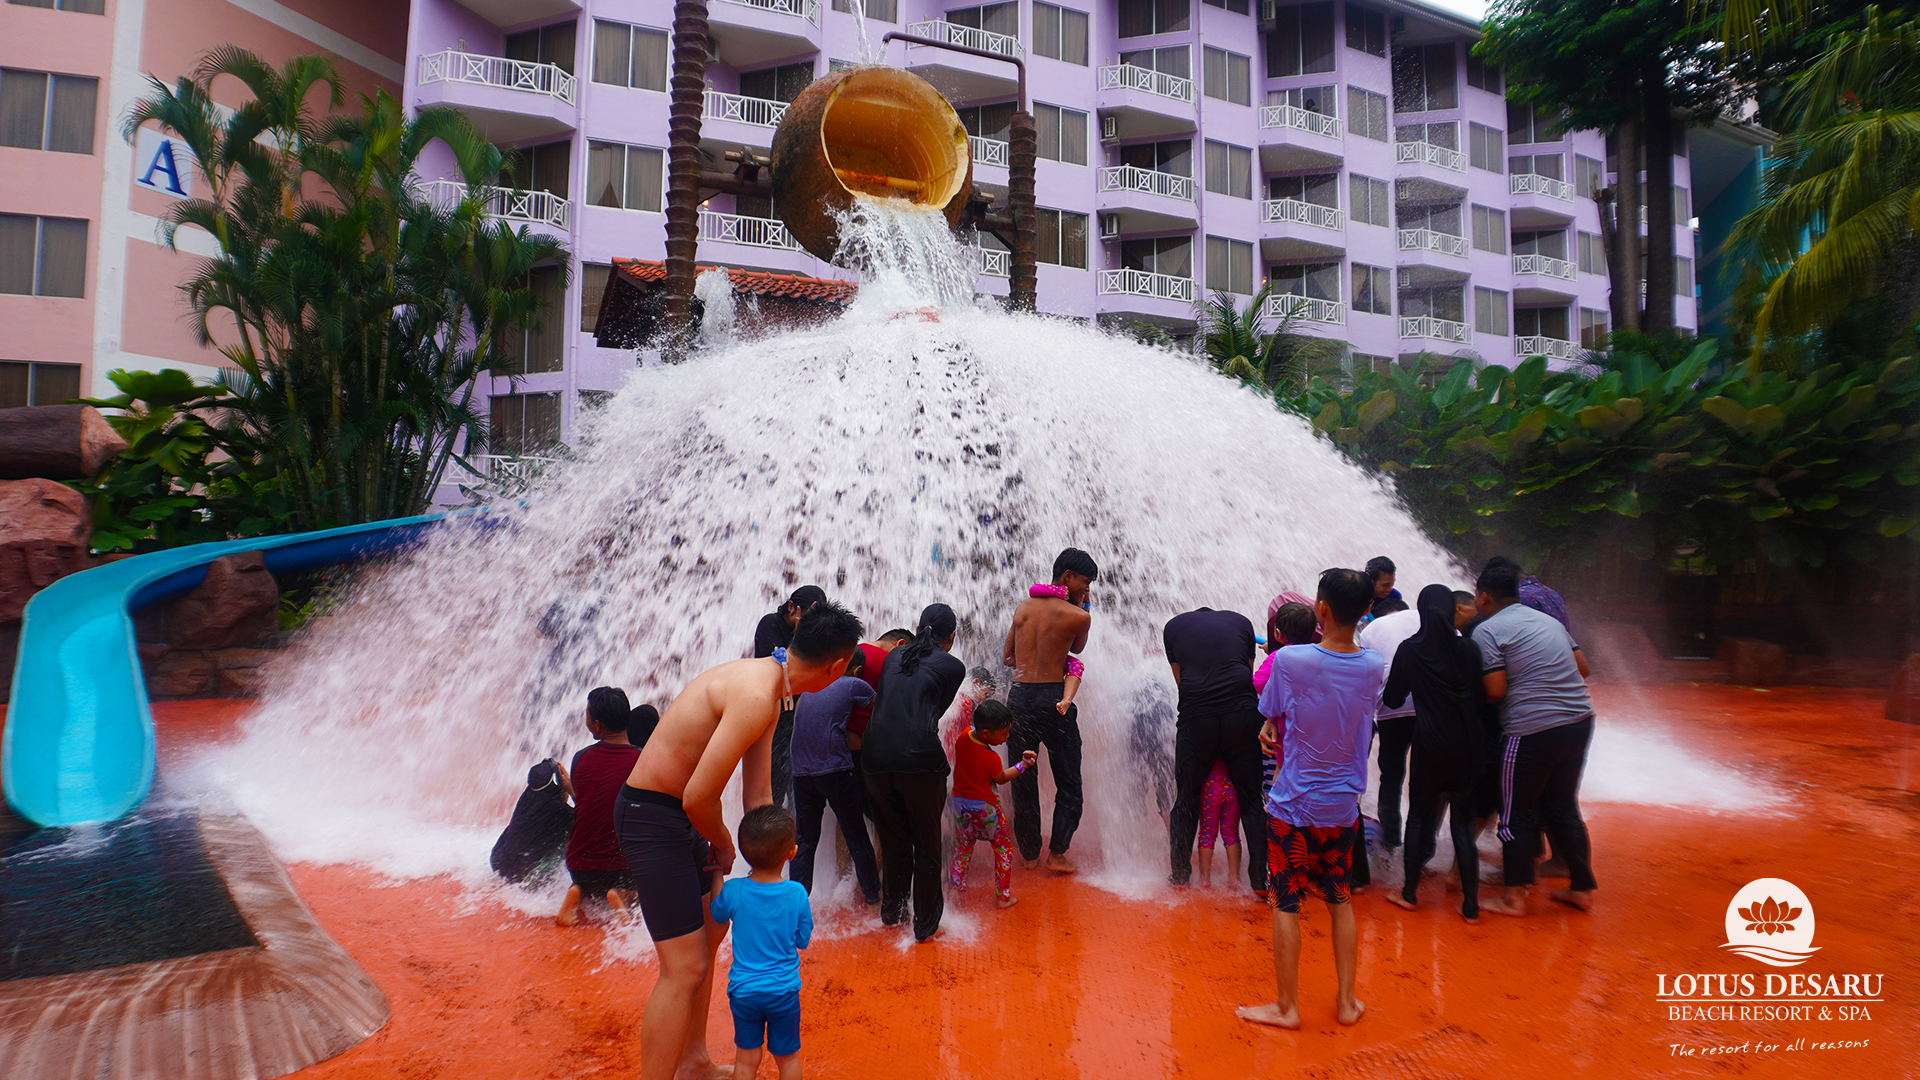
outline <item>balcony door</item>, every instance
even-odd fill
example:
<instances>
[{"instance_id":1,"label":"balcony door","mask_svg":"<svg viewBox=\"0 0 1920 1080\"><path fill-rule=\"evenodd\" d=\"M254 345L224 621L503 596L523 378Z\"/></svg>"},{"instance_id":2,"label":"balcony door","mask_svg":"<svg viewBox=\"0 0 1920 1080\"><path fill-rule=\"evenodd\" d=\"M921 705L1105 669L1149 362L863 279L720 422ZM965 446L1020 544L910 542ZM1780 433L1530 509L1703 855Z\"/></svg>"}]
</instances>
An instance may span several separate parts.
<instances>
[{"instance_id":1,"label":"balcony door","mask_svg":"<svg viewBox=\"0 0 1920 1080\"><path fill-rule=\"evenodd\" d=\"M508 59L534 63L551 64L570 74L574 73L576 45L576 24L572 20L505 36L503 54Z\"/></svg>"},{"instance_id":2,"label":"balcony door","mask_svg":"<svg viewBox=\"0 0 1920 1080\"><path fill-rule=\"evenodd\" d=\"M1192 177L1191 140L1181 139L1120 147L1119 153L1120 164L1186 177Z\"/></svg>"},{"instance_id":3,"label":"balcony door","mask_svg":"<svg viewBox=\"0 0 1920 1080\"><path fill-rule=\"evenodd\" d=\"M1399 290L1400 316L1405 317L1429 316L1457 323L1465 323L1463 287L1458 285L1417 288L1403 288Z\"/></svg>"},{"instance_id":4,"label":"balcony door","mask_svg":"<svg viewBox=\"0 0 1920 1080\"><path fill-rule=\"evenodd\" d=\"M1567 307L1525 308L1514 311L1515 334L1522 337L1539 336L1562 341L1571 340L1569 312Z\"/></svg>"},{"instance_id":5,"label":"balcony door","mask_svg":"<svg viewBox=\"0 0 1920 1080\"><path fill-rule=\"evenodd\" d=\"M1190 235L1144 239L1123 240L1120 246L1121 265L1126 269L1189 279L1193 276L1192 241Z\"/></svg>"},{"instance_id":6,"label":"balcony door","mask_svg":"<svg viewBox=\"0 0 1920 1080\"><path fill-rule=\"evenodd\" d=\"M562 198L570 198L571 140L561 140L529 147L501 148L508 161L500 176L500 186L521 190L547 192Z\"/></svg>"},{"instance_id":7,"label":"balcony door","mask_svg":"<svg viewBox=\"0 0 1920 1080\"><path fill-rule=\"evenodd\" d=\"M1189 47L1185 45L1120 52L1120 63L1184 79L1191 78L1191 56Z\"/></svg>"},{"instance_id":8,"label":"balcony door","mask_svg":"<svg viewBox=\"0 0 1920 1080\"><path fill-rule=\"evenodd\" d=\"M763 100L790 103L814 80L814 65L809 61L740 73L739 82L741 96Z\"/></svg>"},{"instance_id":9,"label":"balcony door","mask_svg":"<svg viewBox=\"0 0 1920 1080\"><path fill-rule=\"evenodd\" d=\"M1271 200L1290 199L1314 205L1338 209L1339 174L1334 173L1294 176L1278 176L1269 178L1267 199Z\"/></svg>"},{"instance_id":10,"label":"balcony door","mask_svg":"<svg viewBox=\"0 0 1920 1080\"><path fill-rule=\"evenodd\" d=\"M1279 264L1270 266L1268 284L1278 293L1336 302L1340 300L1341 265L1338 261L1304 264Z\"/></svg>"},{"instance_id":11,"label":"balcony door","mask_svg":"<svg viewBox=\"0 0 1920 1080\"><path fill-rule=\"evenodd\" d=\"M1551 231L1517 231L1513 233L1513 254L1518 255L1538 254L1562 261L1567 260L1567 249L1566 234L1562 229Z\"/></svg>"},{"instance_id":12,"label":"balcony door","mask_svg":"<svg viewBox=\"0 0 1920 1080\"><path fill-rule=\"evenodd\" d=\"M1461 204L1439 205L1402 203L1396 207L1398 227L1402 229L1427 229L1434 232L1457 237L1462 236L1463 220Z\"/></svg>"}]
</instances>

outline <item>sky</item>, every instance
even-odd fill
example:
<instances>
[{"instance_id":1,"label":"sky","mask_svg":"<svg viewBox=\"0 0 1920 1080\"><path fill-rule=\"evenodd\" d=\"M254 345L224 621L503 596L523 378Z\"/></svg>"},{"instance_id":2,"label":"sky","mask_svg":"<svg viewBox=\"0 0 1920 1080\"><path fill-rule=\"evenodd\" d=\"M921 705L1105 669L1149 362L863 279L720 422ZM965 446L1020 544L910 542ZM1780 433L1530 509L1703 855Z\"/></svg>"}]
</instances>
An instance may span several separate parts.
<instances>
[{"instance_id":1,"label":"sky","mask_svg":"<svg viewBox=\"0 0 1920 1080\"><path fill-rule=\"evenodd\" d=\"M1484 19L1488 5L1484 0L1425 0L1435 6L1447 9L1467 16L1477 20Z\"/></svg>"}]
</instances>

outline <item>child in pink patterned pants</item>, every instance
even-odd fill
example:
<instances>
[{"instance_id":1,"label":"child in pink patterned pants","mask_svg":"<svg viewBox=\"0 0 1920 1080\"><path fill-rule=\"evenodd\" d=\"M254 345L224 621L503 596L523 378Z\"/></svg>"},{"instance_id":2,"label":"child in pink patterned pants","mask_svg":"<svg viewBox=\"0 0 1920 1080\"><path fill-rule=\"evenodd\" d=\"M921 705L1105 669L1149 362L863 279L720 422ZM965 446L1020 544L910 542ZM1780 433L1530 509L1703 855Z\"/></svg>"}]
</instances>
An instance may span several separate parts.
<instances>
[{"instance_id":1,"label":"child in pink patterned pants","mask_svg":"<svg viewBox=\"0 0 1920 1080\"><path fill-rule=\"evenodd\" d=\"M974 844L984 840L992 845L995 863L995 883L998 907L1007 908L1018 902L1011 894L1012 846L1008 821L1000 805L995 786L1009 782L1034 764L1035 752L1027 751L1017 765L1003 769L1001 755L992 748L1007 743L1012 722L1011 709L1003 702L991 699L980 702L973 711L972 728L955 739L952 795L955 831L955 850L949 869L949 882L955 890L963 890Z\"/></svg>"},{"instance_id":2,"label":"child in pink patterned pants","mask_svg":"<svg viewBox=\"0 0 1920 1080\"><path fill-rule=\"evenodd\" d=\"M1225 847L1229 871L1228 882L1237 881L1240 870L1240 854L1238 820L1239 814L1238 801L1224 761L1216 760L1203 788L1199 826L1197 867L1201 887L1210 887L1212 859L1216 836Z\"/></svg>"}]
</instances>

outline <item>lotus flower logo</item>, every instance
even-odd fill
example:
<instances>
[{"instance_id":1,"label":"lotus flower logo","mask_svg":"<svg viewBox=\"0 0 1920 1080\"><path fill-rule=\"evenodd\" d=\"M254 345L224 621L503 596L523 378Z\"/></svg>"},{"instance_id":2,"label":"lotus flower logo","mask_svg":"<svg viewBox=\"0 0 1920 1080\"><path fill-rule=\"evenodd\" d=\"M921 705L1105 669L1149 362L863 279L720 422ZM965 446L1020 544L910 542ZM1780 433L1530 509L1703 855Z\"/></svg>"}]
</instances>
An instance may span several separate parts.
<instances>
[{"instance_id":1,"label":"lotus flower logo","mask_svg":"<svg viewBox=\"0 0 1920 1080\"><path fill-rule=\"evenodd\" d=\"M1793 929L1793 921L1802 915L1803 909L1779 902L1769 896L1761 903L1738 909L1739 917L1747 922L1746 931L1770 935L1787 933Z\"/></svg>"},{"instance_id":2,"label":"lotus flower logo","mask_svg":"<svg viewBox=\"0 0 1920 1080\"><path fill-rule=\"evenodd\" d=\"M1805 893L1792 883L1782 879L1764 878L1748 883L1734 897L1727 908L1725 920L1727 943L1721 948L1775 967L1793 967L1804 963L1819 950L1812 944L1815 922L1812 906Z\"/></svg>"}]
</instances>

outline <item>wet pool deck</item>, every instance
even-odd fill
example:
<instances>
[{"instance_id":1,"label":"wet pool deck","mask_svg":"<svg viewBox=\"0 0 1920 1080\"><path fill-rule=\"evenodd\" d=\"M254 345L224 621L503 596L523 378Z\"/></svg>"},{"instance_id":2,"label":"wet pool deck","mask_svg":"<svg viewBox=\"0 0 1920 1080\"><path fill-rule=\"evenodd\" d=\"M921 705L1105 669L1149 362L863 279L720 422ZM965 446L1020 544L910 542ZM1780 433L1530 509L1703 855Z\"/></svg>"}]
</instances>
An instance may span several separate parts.
<instances>
[{"instance_id":1,"label":"wet pool deck","mask_svg":"<svg viewBox=\"0 0 1920 1080\"><path fill-rule=\"evenodd\" d=\"M1355 1029L1333 1023L1331 961L1324 912L1309 909L1302 975L1304 1029L1294 1034L1244 1025L1231 1009L1272 997L1267 911L1247 893L1194 892L1172 901L1127 901L1082 882L1016 870L1017 908L996 913L980 888L961 901L978 930L971 938L903 950L896 932L875 930L818 942L803 955L805 1068L811 1078L1458 1077L1713 1075L1888 1077L1920 1075L1920 905L1912 887L1920 844L1920 729L1883 720L1875 691L1682 686L1633 689L1635 711L1667 715L1671 737L1711 758L1766 775L1797 802L1791 814L1740 816L1607 803L1587 806L1602 889L1590 916L1535 898L1535 915L1466 926L1429 881L1419 913L1402 913L1374 892L1355 899L1361 938L1359 990L1369 1014ZM638 1024L652 963L606 961L601 928L565 929L499 906L463 904L452 882L430 881L389 888L353 867L293 865L291 876L325 928L369 971L393 1002L392 1022L356 1049L297 1074L305 1080L637 1077ZM1771 875L1798 883L1817 908L1819 957L1797 972L1886 974L1885 1002L1870 1006L1870 1021L1674 1022L1656 998L1656 974L1775 971L1722 952L1725 905L1746 881ZM170 755L225 734L246 702L157 705L163 747ZM731 1027L719 992L708 1039L717 1060L731 1060ZM1780 1050L1680 1059L1670 1045L1705 1048L1778 1043ZM1602 722L1628 691L1597 687ZM1866 1039L1866 1048L1818 1050L1813 1043Z\"/></svg>"}]
</instances>

